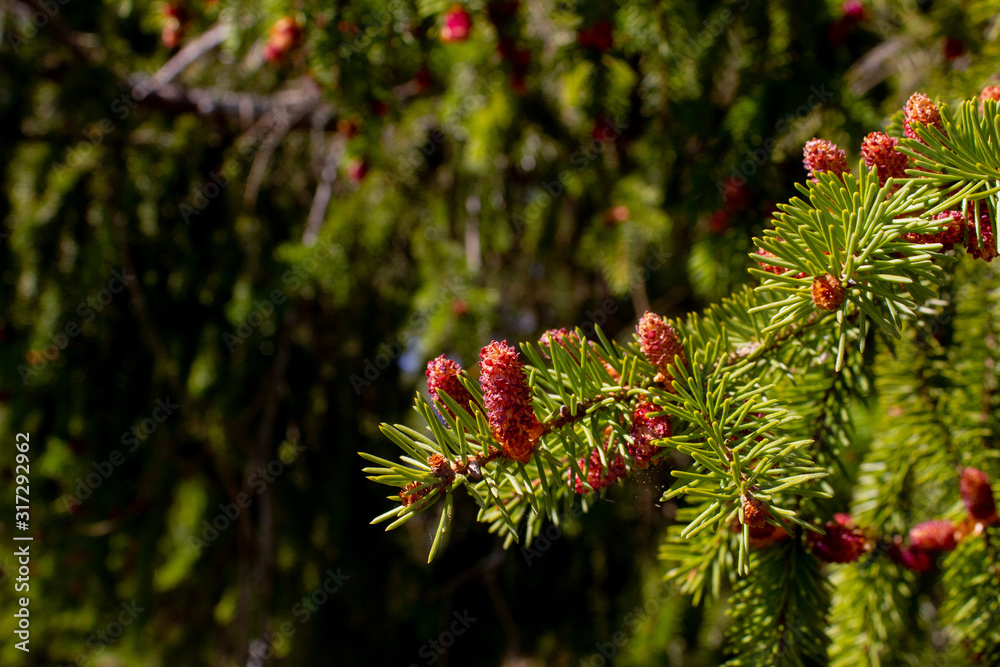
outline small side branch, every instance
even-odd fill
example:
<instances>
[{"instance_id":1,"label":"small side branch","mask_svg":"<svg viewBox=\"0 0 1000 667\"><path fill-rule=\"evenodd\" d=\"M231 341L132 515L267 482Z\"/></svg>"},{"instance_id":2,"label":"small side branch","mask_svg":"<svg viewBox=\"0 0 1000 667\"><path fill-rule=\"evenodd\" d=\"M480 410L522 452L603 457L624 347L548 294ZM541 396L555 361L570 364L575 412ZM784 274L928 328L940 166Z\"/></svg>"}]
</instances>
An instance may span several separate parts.
<instances>
[{"instance_id":1,"label":"small side branch","mask_svg":"<svg viewBox=\"0 0 1000 667\"><path fill-rule=\"evenodd\" d=\"M137 101L142 101L150 95L154 94L164 86L169 83L188 67L206 53L225 40L229 36L230 26L226 23L220 22L187 44L154 74L132 88L132 97Z\"/></svg>"},{"instance_id":2,"label":"small side branch","mask_svg":"<svg viewBox=\"0 0 1000 667\"><path fill-rule=\"evenodd\" d=\"M225 121L238 120L244 125L255 123L268 114L283 109L299 106L310 93L298 90L268 96L183 86L177 84L165 83L146 95L142 101L144 105L176 113L193 113ZM319 104L295 119L289 129L304 129L319 128L325 131L335 130L339 116L330 104ZM128 82L134 88L143 85L147 78L140 75L133 75Z\"/></svg>"}]
</instances>

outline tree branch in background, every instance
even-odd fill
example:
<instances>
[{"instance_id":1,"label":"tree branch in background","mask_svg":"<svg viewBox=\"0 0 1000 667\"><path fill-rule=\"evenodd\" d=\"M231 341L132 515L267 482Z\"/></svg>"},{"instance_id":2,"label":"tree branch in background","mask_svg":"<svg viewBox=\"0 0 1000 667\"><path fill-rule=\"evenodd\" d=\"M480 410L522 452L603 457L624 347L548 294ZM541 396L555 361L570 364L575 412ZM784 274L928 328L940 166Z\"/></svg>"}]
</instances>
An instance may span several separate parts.
<instances>
[{"instance_id":1,"label":"tree branch in background","mask_svg":"<svg viewBox=\"0 0 1000 667\"><path fill-rule=\"evenodd\" d=\"M227 23L219 22L210 29L186 45L154 74L133 87L132 96L137 101L142 101L148 96L157 92L160 88L174 79L185 69L206 53L224 41L230 33L230 27Z\"/></svg>"}]
</instances>

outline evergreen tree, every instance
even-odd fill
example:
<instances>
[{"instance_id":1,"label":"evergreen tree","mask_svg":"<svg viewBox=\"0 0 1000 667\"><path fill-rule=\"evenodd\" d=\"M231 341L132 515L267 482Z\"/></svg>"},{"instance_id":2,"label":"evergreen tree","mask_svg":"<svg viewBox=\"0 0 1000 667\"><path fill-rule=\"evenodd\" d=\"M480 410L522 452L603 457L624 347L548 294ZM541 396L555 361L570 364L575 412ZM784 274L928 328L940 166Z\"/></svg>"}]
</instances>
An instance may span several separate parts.
<instances>
[{"instance_id":1,"label":"evergreen tree","mask_svg":"<svg viewBox=\"0 0 1000 667\"><path fill-rule=\"evenodd\" d=\"M1000 208L1000 88L991 85L977 98L940 107L918 92L906 102L899 138L876 131L866 137L855 174L837 144L814 138L803 149L809 180L796 186L802 195L779 207L753 255L758 286L741 289L718 305L674 323L646 311L632 341L612 342L595 326L596 340L579 330L552 330L520 350L494 341L481 350L478 387L457 364L442 357L427 364L429 399L418 393L415 406L427 430L384 424L381 430L404 452L397 463L365 453L371 480L399 488L393 508L373 520L394 529L433 507L440 515L428 559L433 559L447 537L457 495L471 495L490 530L528 551L548 520L556 526L576 501L586 511L595 494L649 465L667 465L674 480L659 501L678 501L677 525L668 531L659 555L670 567L665 578L696 600L728 594L728 647L731 665L883 664L944 659L950 664L1000 664L1000 524L992 485L998 471L995 410L996 322L1000 278L993 268ZM851 402L874 394L879 398L873 442L859 441ZM928 596L935 612L932 624L920 607Z\"/></svg>"},{"instance_id":2,"label":"evergreen tree","mask_svg":"<svg viewBox=\"0 0 1000 667\"><path fill-rule=\"evenodd\" d=\"M689 544L671 536L694 518L684 496L656 503L684 454L654 464L663 437L692 438L693 427L661 414L663 387L640 386L644 405L627 396L612 400L616 455L599 431L585 450L574 441L573 477L545 479L565 499L543 523L524 505L507 511L532 529L531 541L499 549L512 533L468 530L479 511L475 501L453 502L449 543L424 567L439 518L437 505L388 534L368 526L385 493L358 471L358 449L396 460L378 422L400 422L434 439L408 405L427 360L443 353L471 369L487 341L534 339L549 327L576 325L598 348L629 349L628 331L647 309L669 316L690 363L704 357L681 316L737 293L708 312L748 307L746 258L775 207L801 178L800 147L816 133L853 148L915 89L952 101L993 81L999 60L994 0L800 3L790 0L683 2L268 0L6 1L0 16L0 441L31 434L31 654L0 638L1 664L488 664L531 658L543 664L599 663L614 651L615 664L719 664L728 595L754 599L734 573L769 576L753 544L739 562L739 535L726 534L716 547L737 557L725 571L706 560L702 582L718 581L716 597L660 581L658 538L671 525L666 552ZM895 386L854 369L889 369L899 359L873 343L862 357L852 318L839 374L817 364L799 390L815 397L792 405L787 382L757 398L778 401L742 416L776 415L766 437L834 444L845 470L776 494L772 523L783 508L817 530L844 508L863 531L876 523L849 503L851 479L880 488L885 482L853 456L887 444L873 404ZM993 375L966 355L953 364L938 357L936 337L923 335L929 392L950 427L952 403L972 399L939 379L992 388ZM973 349L992 349L988 326L953 327L988 301L955 288L953 308L920 314ZM801 621L816 624L816 613L896 652L899 624L855 631L837 610L853 608L835 589ZM912 515L878 534L887 538L931 518L953 518L917 492L898 499ZM773 553L813 580L813 544L784 540ZM905 573L914 606L941 599L934 572ZM922 617L907 656L941 644L937 617ZM580 334L557 362L593 385ZM787 455L823 473L838 461L804 443ZM967 595L939 607L967 623L983 616ZM14 500L17 459L6 458L0 478L0 496ZM7 548L0 551L0 585L13 587L19 563ZM477 619L447 651L439 639L464 614ZM632 350L627 372L642 385L653 368ZM797 503L797 491L834 486L834 499ZM740 394L765 360L754 356L752 371L724 381ZM932 265L975 284L980 275L934 258ZM0 596L0 613L12 620L19 599ZM968 537L951 554L981 560ZM996 478L990 458L962 464ZM6 545L19 531L5 514L0 527ZM555 373L551 349L537 348L547 375ZM853 432L830 415L851 411ZM593 492L625 471L630 481ZM481 466L492 481L501 458ZM646 430L631 436L634 413ZM885 131L901 137L898 118Z\"/></svg>"}]
</instances>

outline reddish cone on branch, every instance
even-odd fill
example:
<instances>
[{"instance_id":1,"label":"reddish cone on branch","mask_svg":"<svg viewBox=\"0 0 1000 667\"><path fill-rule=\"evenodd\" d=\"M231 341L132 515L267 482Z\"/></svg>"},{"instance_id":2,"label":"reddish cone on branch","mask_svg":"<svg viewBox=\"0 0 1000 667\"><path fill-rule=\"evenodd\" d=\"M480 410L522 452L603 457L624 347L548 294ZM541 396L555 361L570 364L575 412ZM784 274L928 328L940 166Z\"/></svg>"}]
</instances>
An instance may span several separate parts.
<instances>
[{"instance_id":1,"label":"reddish cone on branch","mask_svg":"<svg viewBox=\"0 0 1000 667\"><path fill-rule=\"evenodd\" d=\"M460 5L455 5L444 15L444 24L441 30L440 37L441 41L445 43L452 43L465 41L469 36L471 29L471 18L467 11Z\"/></svg>"},{"instance_id":2,"label":"reddish cone on branch","mask_svg":"<svg viewBox=\"0 0 1000 667\"><path fill-rule=\"evenodd\" d=\"M289 52L298 45L301 38L301 27L294 18L287 16L278 20L271 29L268 42L264 49L263 55L265 60L273 65L282 62Z\"/></svg>"},{"instance_id":3,"label":"reddish cone on branch","mask_svg":"<svg viewBox=\"0 0 1000 667\"><path fill-rule=\"evenodd\" d=\"M879 132L872 132L862 141L861 154L867 167L876 169L882 186L888 178L905 178L907 165L908 157L897 150L898 139Z\"/></svg>"},{"instance_id":4,"label":"reddish cone on branch","mask_svg":"<svg viewBox=\"0 0 1000 667\"><path fill-rule=\"evenodd\" d=\"M670 420L667 415L652 417L648 414L661 411L661 407L649 402L641 401L636 406L633 412L630 433L632 440L628 445L628 451L634 458L638 468L648 468L653 456L661 449L652 442L671 436Z\"/></svg>"},{"instance_id":5,"label":"reddish cone on branch","mask_svg":"<svg viewBox=\"0 0 1000 667\"><path fill-rule=\"evenodd\" d=\"M820 536L810 532L807 539L814 554L821 560L826 562L845 563L856 561L866 549L867 541L862 531L854 526L848 515L836 515L835 521L827 522L824 527L825 535Z\"/></svg>"},{"instance_id":6,"label":"reddish cone on branch","mask_svg":"<svg viewBox=\"0 0 1000 667\"><path fill-rule=\"evenodd\" d=\"M811 288L811 292L812 298L816 306L821 309L831 311L836 310L843 303L845 296L845 290L839 279L829 274L816 277L813 282Z\"/></svg>"},{"instance_id":7,"label":"reddish cone on branch","mask_svg":"<svg viewBox=\"0 0 1000 667\"><path fill-rule=\"evenodd\" d=\"M581 458L578 462L580 470L586 474L588 484L596 491L610 486L627 475L627 470L622 455L615 455L613 459L609 460L607 468L602 464L599 450L594 449L589 456L589 471L587 467L587 458ZM584 485L582 479L570 468L569 485L577 494L586 495L590 492ZM610 453L605 453L605 457L610 457Z\"/></svg>"},{"instance_id":8,"label":"reddish cone on branch","mask_svg":"<svg viewBox=\"0 0 1000 667\"><path fill-rule=\"evenodd\" d=\"M923 143L914 130L915 125L920 124L932 126L943 132L943 125L939 110L930 98L920 93L914 93L908 100L904 107L904 119L903 123L904 133L906 137L919 140Z\"/></svg>"},{"instance_id":9,"label":"reddish cone on branch","mask_svg":"<svg viewBox=\"0 0 1000 667\"><path fill-rule=\"evenodd\" d=\"M686 365L685 352L675 329L658 315L647 310L637 325L637 334L642 352L649 362L657 368L658 372L655 381L669 385L672 379L672 365Z\"/></svg>"},{"instance_id":10,"label":"reddish cone on branch","mask_svg":"<svg viewBox=\"0 0 1000 667\"><path fill-rule=\"evenodd\" d=\"M838 176L849 172L845 151L841 149L834 143L824 139L814 138L805 144L803 152L803 163L813 181L817 181L816 175L821 172L830 172Z\"/></svg>"},{"instance_id":11,"label":"reddish cone on branch","mask_svg":"<svg viewBox=\"0 0 1000 667\"><path fill-rule=\"evenodd\" d=\"M929 551L948 551L955 548L957 541L955 536L956 528L952 521L940 520L923 522L915 526L910 531L909 536L911 544L917 548Z\"/></svg>"},{"instance_id":12,"label":"reddish cone on branch","mask_svg":"<svg viewBox=\"0 0 1000 667\"><path fill-rule=\"evenodd\" d=\"M600 20L592 25L580 29L578 33L578 39L581 46L603 52L610 51L613 47L613 24L606 20Z\"/></svg>"},{"instance_id":13,"label":"reddish cone on branch","mask_svg":"<svg viewBox=\"0 0 1000 667\"><path fill-rule=\"evenodd\" d=\"M459 378L462 373L461 366L456 362L442 355L437 358L429 361L425 372L429 393L434 400L439 400L437 391L442 390L451 398L461 406L467 409L473 398L461 382ZM455 414L442 403L440 404L453 418Z\"/></svg>"},{"instance_id":14,"label":"reddish cone on branch","mask_svg":"<svg viewBox=\"0 0 1000 667\"><path fill-rule=\"evenodd\" d=\"M505 342L494 341L482 349L480 355L481 381L488 421L494 436L501 445L505 457L523 463L529 461L543 429L533 411L527 379L517 351Z\"/></svg>"},{"instance_id":15,"label":"reddish cone on branch","mask_svg":"<svg viewBox=\"0 0 1000 667\"><path fill-rule=\"evenodd\" d=\"M963 502L970 516L977 521L992 522L997 519L997 510L993 493L988 477L983 471L969 466L962 473L960 480L960 491Z\"/></svg>"},{"instance_id":16,"label":"reddish cone on branch","mask_svg":"<svg viewBox=\"0 0 1000 667\"><path fill-rule=\"evenodd\" d=\"M754 497L748 495L743 497L742 504L744 522L747 526L758 529L763 528L769 515L769 509L766 503Z\"/></svg>"},{"instance_id":17,"label":"reddish cone on branch","mask_svg":"<svg viewBox=\"0 0 1000 667\"><path fill-rule=\"evenodd\" d=\"M1000 103L1000 86L992 85L990 86L986 86L982 91L980 95L980 111L984 110L985 107L983 103L987 100L992 100Z\"/></svg>"}]
</instances>

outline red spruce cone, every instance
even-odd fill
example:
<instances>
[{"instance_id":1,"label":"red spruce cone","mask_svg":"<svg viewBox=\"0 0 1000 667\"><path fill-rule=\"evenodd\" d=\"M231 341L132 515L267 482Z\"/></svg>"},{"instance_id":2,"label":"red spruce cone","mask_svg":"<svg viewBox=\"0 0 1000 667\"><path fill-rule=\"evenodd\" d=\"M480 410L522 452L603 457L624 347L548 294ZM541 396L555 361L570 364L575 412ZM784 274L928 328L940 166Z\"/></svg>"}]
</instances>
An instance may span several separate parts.
<instances>
[{"instance_id":1,"label":"red spruce cone","mask_svg":"<svg viewBox=\"0 0 1000 667\"><path fill-rule=\"evenodd\" d=\"M811 288L811 292L812 298L816 306L821 309L831 311L836 310L843 303L845 296L845 291L839 279L829 274L816 277L813 282Z\"/></svg>"},{"instance_id":2,"label":"red spruce cone","mask_svg":"<svg viewBox=\"0 0 1000 667\"><path fill-rule=\"evenodd\" d=\"M843 18L856 22L859 22L865 18L865 10L863 4L858 0L845 0L841 9Z\"/></svg>"},{"instance_id":3,"label":"red spruce cone","mask_svg":"<svg viewBox=\"0 0 1000 667\"><path fill-rule=\"evenodd\" d=\"M654 381L668 384L673 380L670 368L677 356L676 364L686 364L685 352L675 329L658 315L647 310L637 325L637 333L642 352L649 362L656 366L658 373Z\"/></svg>"},{"instance_id":4,"label":"red spruce cone","mask_svg":"<svg viewBox=\"0 0 1000 667\"><path fill-rule=\"evenodd\" d=\"M909 569L918 572L927 572L932 568L933 562L929 553L923 549L911 546L902 549L899 544L892 544L888 552L891 559Z\"/></svg>"},{"instance_id":5,"label":"red spruce cone","mask_svg":"<svg viewBox=\"0 0 1000 667\"><path fill-rule=\"evenodd\" d=\"M960 490L962 499L970 516L977 521L990 522L997 520L997 510L991 486L987 475L979 469L968 467L962 473L960 480Z\"/></svg>"},{"instance_id":6,"label":"red spruce cone","mask_svg":"<svg viewBox=\"0 0 1000 667\"><path fill-rule=\"evenodd\" d=\"M744 523L751 528L761 529L764 526L769 515L769 509L767 504L760 500L751 496L744 496L742 500L742 507L744 514Z\"/></svg>"},{"instance_id":7,"label":"red spruce cone","mask_svg":"<svg viewBox=\"0 0 1000 667\"><path fill-rule=\"evenodd\" d=\"M917 135L913 128L914 123L920 123L933 126L943 132L943 125L939 110L930 98L920 93L914 93L908 100L904 107L904 116L903 127L905 136L923 142Z\"/></svg>"},{"instance_id":8,"label":"red spruce cone","mask_svg":"<svg viewBox=\"0 0 1000 667\"><path fill-rule=\"evenodd\" d=\"M767 547L789 537L787 532L782 528L778 526L765 523L765 524L759 527L750 527L748 531L748 541L750 546L758 549L762 549Z\"/></svg>"},{"instance_id":9,"label":"red spruce cone","mask_svg":"<svg viewBox=\"0 0 1000 667\"><path fill-rule=\"evenodd\" d=\"M539 340L539 344L548 351L553 343L559 343L570 355L575 360L577 360L573 348L579 346L579 338L576 332L563 328L546 330Z\"/></svg>"},{"instance_id":10,"label":"red spruce cone","mask_svg":"<svg viewBox=\"0 0 1000 667\"><path fill-rule=\"evenodd\" d=\"M911 544L916 548L931 551L948 551L954 549L956 545L955 532L955 526L951 521L943 520L923 522L911 528L909 535Z\"/></svg>"},{"instance_id":11,"label":"red spruce cone","mask_svg":"<svg viewBox=\"0 0 1000 667\"><path fill-rule=\"evenodd\" d=\"M461 383L459 379L462 369L458 363L442 355L437 358L429 361L425 372L429 392L433 400L438 400L437 390L442 390L461 406L467 409L473 398L466 388ZM451 416L455 417L454 413L441 402L440 406L447 410Z\"/></svg>"},{"instance_id":12,"label":"red spruce cone","mask_svg":"<svg viewBox=\"0 0 1000 667\"><path fill-rule=\"evenodd\" d=\"M301 38L302 28L295 19L289 16L285 16L278 20L271 28L268 42L263 51L263 56L266 61L273 64L280 63L290 51L297 46Z\"/></svg>"},{"instance_id":13,"label":"red spruce cone","mask_svg":"<svg viewBox=\"0 0 1000 667\"><path fill-rule=\"evenodd\" d=\"M943 54L946 60L953 60L963 55L966 49L964 41L961 38L953 36L947 36L943 46Z\"/></svg>"},{"instance_id":14,"label":"red spruce cone","mask_svg":"<svg viewBox=\"0 0 1000 667\"><path fill-rule=\"evenodd\" d=\"M756 260L765 272L771 273L778 275L784 274L788 269L772 265L760 260ZM762 248L758 247L757 256L763 258L776 257L773 253ZM802 278L806 276L804 272L799 272L792 277L798 278Z\"/></svg>"},{"instance_id":15,"label":"red spruce cone","mask_svg":"<svg viewBox=\"0 0 1000 667\"><path fill-rule=\"evenodd\" d=\"M984 88L981 93L980 98L980 111L984 111L985 107L983 103L987 100L992 100L1000 102L1000 86L992 85Z\"/></svg>"},{"instance_id":16,"label":"red spruce cone","mask_svg":"<svg viewBox=\"0 0 1000 667\"><path fill-rule=\"evenodd\" d=\"M840 514L835 517L835 521L827 522L824 527L826 533L822 537L810 532L808 538L812 551L817 558L826 562L845 563L856 561L865 550L867 541L862 531L855 527L847 515Z\"/></svg>"},{"instance_id":17,"label":"red spruce cone","mask_svg":"<svg viewBox=\"0 0 1000 667\"><path fill-rule=\"evenodd\" d=\"M965 238L966 222L960 211L947 211L934 216L934 220L942 220L950 218L950 222L945 223L938 232L931 234L908 233L902 237L912 243L941 243L943 251L953 249L955 243L961 242Z\"/></svg>"},{"instance_id":18,"label":"red spruce cone","mask_svg":"<svg viewBox=\"0 0 1000 667\"><path fill-rule=\"evenodd\" d=\"M841 149L834 143L823 139L814 138L805 144L803 152L803 163L813 181L817 181L816 174L829 171L839 176L849 171L845 151Z\"/></svg>"},{"instance_id":19,"label":"red spruce cone","mask_svg":"<svg viewBox=\"0 0 1000 667\"><path fill-rule=\"evenodd\" d=\"M582 458L578 461L580 469L587 475L587 483L596 491L610 486L619 479L625 478L627 471L624 460L621 455L616 455L607 468L602 465L599 451L595 448L591 453L589 459L589 471L586 466L587 458ZM589 489L583 486L583 482L571 467L569 478L569 485L577 494L584 495L589 494Z\"/></svg>"},{"instance_id":20,"label":"red spruce cone","mask_svg":"<svg viewBox=\"0 0 1000 667\"><path fill-rule=\"evenodd\" d=\"M455 5L444 15L444 24L441 30L440 38L443 43L452 43L465 41L469 36L471 28L471 19L467 11L460 5Z\"/></svg>"},{"instance_id":21,"label":"red spruce cone","mask_svg":"<svg viewBox=\"0 0 1000 667\"><path fill-rule=\"evenodd\" d=\"M781 275L787 270L777 266L771 265L759 260L757 261L765 272L772 273L776 275ZM758 247L757 256L763 258L776 257L773 253L762 248Z\"/></svg>"},{"instance_id":22,"label":"red spruce cone","mask_svg":"<svg viewBox=\"0 0 1000 667\"><path fill-rule=\"evenodd\" d=\"M580 45L584 47L594 49L603 52L610 51L613 47L613 24L606 20L599 20L591 26L578 29L578 40Z\"/></svg>"},{"instance_id":23,"label":"red spruce cone","mask_svg":"<svg viewBox=\"0 0 1000 667\"><path fill-rule=\"evenodd\" d=\"M983 259L988 262L998 256L996 240L993 234L991 220L988 211L982 211L980 218L980 228L983 238L983 245L981 248L976 236L974 226L969 224L969 234L966 245L966 251L976 259Z\"/></svg>"},{"instance_id":24,"label":"red spruce cone","mask_svg":"<svg viewBox=\"0 0 1000 667\"><path fill-rule=\"evenodd\" d=\"M428 494L434 488L431 486L426 486L422 489L416 490L422 483L417 481L413 481L403 486L400 490L399 497L404 507L412 505Z\"/></svg>"},{"instance_id":25,"label":"red spruce cone","mask_svg":"<svg viewBox=\"0 0 1000 667\"><path fill-rule=\"evenodd\" d=\"M872 132L862 141L861 153L865 163L870 168L877 169L880 184L884 185L888 178L905 178L908 157L897 150L898 139L879 132Z\"/></svg>"},{"instance_id":26,"label":"red spruce cone","mask_svg":"<svg viewBox=\"0 0 1000 667\"><path fill-rule=\"evenodd\" d=\"M523 463L529 461L543 429L533 411L528 383L517 351L505 342L493 341L480 351L481 382L488 421L494 436L501 445L505 457Z\"/></svg>"},{"instance_id":27,"label":"red spruce cone","mask_svg":"<svg viewBox=\"0 0 1000 667\"><path fill-rule=\"evenodd\" d=\"M658 412L662 409L653 403L641 401L636 406L633 412L630 433L632 440L628 445L628 451L634 457L636 464L640 469L648 467L654 455L661 449L652 443L653 441L665 438L671 435L669 416L649 417L648 414L652 412Z\"/></svg>"},{"instance_id":28,"label":"red spruce cone","mask_svg":"<svg viewBox=\"0 0 1000 667\"><path fill-rule=\"evenodd\" d=\"M454 479L454 471L450 465L450 461L440 454L433 454L427 458L427 463L431 469L431 472L437 477L448 482Z\"/></svg>"}]
</instances>

